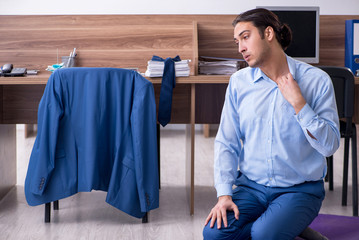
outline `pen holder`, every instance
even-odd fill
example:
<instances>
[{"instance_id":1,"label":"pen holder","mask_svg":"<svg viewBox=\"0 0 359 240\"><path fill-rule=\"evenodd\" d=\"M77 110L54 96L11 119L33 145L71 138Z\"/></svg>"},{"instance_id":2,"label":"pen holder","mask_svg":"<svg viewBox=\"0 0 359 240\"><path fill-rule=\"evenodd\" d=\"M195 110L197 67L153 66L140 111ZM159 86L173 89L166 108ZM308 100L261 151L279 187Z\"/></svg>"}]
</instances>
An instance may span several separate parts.
<instances>
[{"instance_id":1,"label":"pen holder","mask_svg":"<svg viewBox=\"0 0 359 240\"><path fill-rule=\"evenodd\" d=\"M61 58L65 68L72 67L76 67L76 59L75 57L63 56Z\"/></svg>"}]
</instances>

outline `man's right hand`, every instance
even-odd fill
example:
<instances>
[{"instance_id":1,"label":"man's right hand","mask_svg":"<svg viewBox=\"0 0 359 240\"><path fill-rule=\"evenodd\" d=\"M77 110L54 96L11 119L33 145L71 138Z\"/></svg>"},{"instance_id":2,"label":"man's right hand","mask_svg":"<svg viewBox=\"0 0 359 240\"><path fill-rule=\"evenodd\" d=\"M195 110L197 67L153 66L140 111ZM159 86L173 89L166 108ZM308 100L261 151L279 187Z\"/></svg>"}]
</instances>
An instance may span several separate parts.
<instances>
[{"instance_id":1,"label":"man's right hand","mask_svg":"<svg viewBox=\"0 0 359 240\"><path fill-rule=\"evenodd\" d=\"M210 227L213 228L215 222L217 221L217 228L220 229L221 227L222 219L223 221L224 227L228 227L227 218L227 210L232 211L234 211L235 215L235 217L238 221L239 217L239 211L237 205L232 201L232 197L230 196L220 196L217 203L212 209L206 220L205 224L206 226L211 219L211 223Z\"/></svg>"}]
</instances>

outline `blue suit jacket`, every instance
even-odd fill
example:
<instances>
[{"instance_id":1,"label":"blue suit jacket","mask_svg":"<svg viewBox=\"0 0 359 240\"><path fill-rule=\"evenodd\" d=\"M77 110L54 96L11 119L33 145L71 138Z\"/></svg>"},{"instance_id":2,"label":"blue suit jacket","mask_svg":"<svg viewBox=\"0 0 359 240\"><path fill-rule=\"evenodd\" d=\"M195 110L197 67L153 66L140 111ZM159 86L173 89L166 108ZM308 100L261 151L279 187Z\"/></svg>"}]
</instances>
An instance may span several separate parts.
<instances>
[{"instance_id":1,"label":"blue suit jacket","mask_svg":"<svg viewBox=\"0 0 359 240\"><path fill-rule=\"evenodd\" d=\"M159 206L158 174L156 128L156 109L153 84L134 71L114 68L69 68L55 71L49 79L38 108L38 131L31 155L25 182L25 194L28 204L33 206L61 199L83 191L100 190L108 192L106 202L119 209L135 217L142 217L146 212Z\"/></svg>"}]
</instances>

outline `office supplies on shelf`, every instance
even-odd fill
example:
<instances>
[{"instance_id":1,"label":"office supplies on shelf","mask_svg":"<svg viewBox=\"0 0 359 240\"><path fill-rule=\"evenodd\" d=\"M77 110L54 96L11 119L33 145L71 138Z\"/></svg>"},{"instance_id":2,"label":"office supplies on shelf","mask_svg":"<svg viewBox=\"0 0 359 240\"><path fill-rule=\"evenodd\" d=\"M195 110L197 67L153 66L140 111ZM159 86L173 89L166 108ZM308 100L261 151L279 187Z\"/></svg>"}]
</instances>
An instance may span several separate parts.
<instances>
[{"instance_id":1,"label":"office supplies on shelf","mask_svg":"<svg viewBox=\"0 0 359 240\"><path fill-rule=\"evenodd\" d=\"M147 69L145 73L145 76L150 77L163 77L164 63L165 62L149 60L148 63ZM191 61L189 60L180 60L182 61L175 62L175 69L176 77L185 77L190 75L190 69L188 63Z\"/></svg>"},{"instance_id":2,"label":"office supplies on shelf","mask_svg":"<svg viewBox=\"0 0 359 240\"><path fill-rule=\"evenodd\" d=\"M201 56L200 59L201 59L198 64L199 68L199 74L210 75L230 75L232 74L241 68L245 67L246 66L246 62L242 59L226 58L217 57Z\"/></svg>"},{"instance_id":3,"label":"office supplies on shelf","mask_svg":"<svg viewBox=\"0 0 359 240\"><path fill-rule=\"evenodd\" d=\"M1 69L2 73L10 73L13 68L13 65L9 63L5 64L4 64Z\"/></svg>"},{"instance_id":4,"label":"office supplies on shelf","mask_svg":"<svg viewBox=\"0 0 359 240\"><path fill-rule=\"evenodd\" d=\"M27 70L26 68L13 68L11 72L9 73L2 74L5 76L10 76L14 77L19 76L24 76L26 74Z\"/></svg>"},{"instance_id":5,"label":"office supplies on shelf","mask_svg":"<svg viewBox=\"0 0 359 240\"><path fill-rule=\"evenodd\" d=\"M358 77L359 75L359 19L354 20L354 19L350 20L346 20L345 23L345 67L350 68L353 74Z\"/></svg>"},{"instance_id":6,"label":"office supplies on shelf","mask_svg":"<svg viewBox=\"0 0 359 240\"><path fill-rule=\"evenodd\" d=\"M53 72L57 69L63 68L64 67L64 63L59 63L61 64L56 64L50 65L45 69L48 71Z\"/></svg>"},{"instance_id":7,"label":"office supplies on shelf","mask_svg":"<svg viewBox=\"0 0 359 240\"><path fill-rule=\"evenodd\" d=\"M39 71L40 70L27 70L27 75L37 75Z\"/></svg>"},{"instance_id":8,"label":"office supplies on shelf","mask_svg":"<svg viewBox=\"0 0 359 240\"><path fill-rule=\"evenodd\" d=\"M221 57L205 56L200 56L201 59L216 60L228 61L232 61L245 62L245 60L241 58L229 58Z\"/></svg>"},{"instance_id":9,"label":"office supplies on shelf","mask_svg":"<svg viewBox=\"0 0 359 240\"><path fill-rule=\"evenodd\" d=\"M9 76L13 77L20 76L24 76L26 74L27 70L26 68L13 68L13 64L7 63L8 64L4 64L1 68L1 71L0 76L8 77Z\"/></svg>"},{"instance_id":10,"label":"office supplies on shelf","mask_svg":"<svg viewBox=\"0 0 359 240\"><path fill-rule=\"evenodd\" d=\"M77 54L76 52L76 48L74 48L73 51L70 52L69 56L62 56L61 58L62 62L57 64L49 65L46 69L47 71L51 71L52 72L56 70L56 69L72 67L76 67L76 58Z\"/></svg>"},{"instance_id":11,"label":"office supplies on shelf","mask_svg":"<svg viewBox=\"0 0 359 240\"><path fill-rule=\"evenodd\" d=\"M74 48L72 52L71 51L69 56L62 56L62 62L64 63L64 67L76 67L76 62L75 57L77 56L76 52L76 48Z\"/></svg>"},{"instance_id":12,"label":"office supplies on shelf","mask_svg":"<svg viewBox=\"0 0 359 240\"><path fill-rule=\"evenodd\" d=\"M76 62L75 57L69 56L63 56L61 57L62 61L62 63L65 65L62 67L66 68L71 67L76 67Z\"/></svg>"},{"instance_id":13,"label":"office supplies on shelf","mask_svg":"<svg viewBox=\"0 0 359 240\"><path fill-rule=\"evenodd\" d=\"M238 62L236 61L199 61L199 72L200 74L211 75L230 75L237 71L240 67Z\"/></svg>"},{"instance_id":14,"label":"office supplies on shelf","mask_svg":"<svg viewBox=\"0 0 359 240\"><path fill-rule=\"evenodd\" d=\"M74 48L72 53L72 57L75 57L77 55L76 52L76 48Z\"/></svg>"}]
</instances>

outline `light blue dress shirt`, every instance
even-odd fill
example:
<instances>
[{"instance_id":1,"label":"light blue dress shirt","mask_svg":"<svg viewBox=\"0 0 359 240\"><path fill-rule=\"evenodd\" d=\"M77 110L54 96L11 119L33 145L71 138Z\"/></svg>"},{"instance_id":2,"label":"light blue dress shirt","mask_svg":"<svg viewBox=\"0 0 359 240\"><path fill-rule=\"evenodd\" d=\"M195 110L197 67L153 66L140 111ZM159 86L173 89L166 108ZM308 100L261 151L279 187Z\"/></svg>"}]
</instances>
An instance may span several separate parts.
<instances>
[{"instance_id":1,"label":"light blue dress shirt","mask_svg":"<svg viewBox=\"0 0 359 240\"><path fill-rule=\"evenodd\" d=\"M293 108L283 96L275 82L269 78L258 68L244 68L232 75L227 90L219 128L215 141L215 156L214 173L217 196L232 195L232 188L238 175L237 170L256 183L272 187L288 187L308 181L316 181L324 178L326 171L326 163L325 156L330 156L338 149L340 140L339 125L334 91L330 77L323 71L310 65L293 59L287 56L290 73L297 82L307 103L296 116ZM317 139L315 140L308 135L308 131Z\"/></svg>"}]
</instances>

